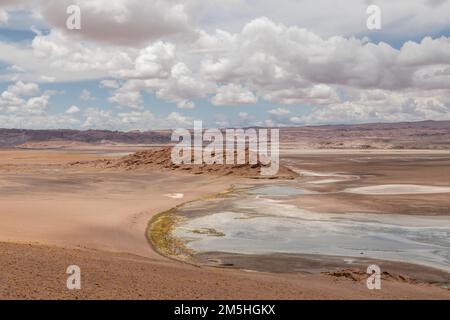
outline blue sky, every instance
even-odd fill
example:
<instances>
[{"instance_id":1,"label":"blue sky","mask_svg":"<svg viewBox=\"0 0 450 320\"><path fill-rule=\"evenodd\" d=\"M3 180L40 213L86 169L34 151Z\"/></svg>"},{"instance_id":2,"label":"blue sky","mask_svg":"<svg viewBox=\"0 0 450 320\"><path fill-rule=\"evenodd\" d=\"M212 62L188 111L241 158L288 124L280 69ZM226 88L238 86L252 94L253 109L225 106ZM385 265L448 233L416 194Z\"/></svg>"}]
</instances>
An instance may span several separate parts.
<instances>
[{"instance_id":1,"label":"blue sky","mask_svg":"<svg viewBox=\"0 0 450 320\"><path fill-rule=\"evenodd\" d=\"M106 7L103 1L74 1L81 9L81 30L69 30L66 25L67 16L66 9L73 1L24 1L0 3L0 127L143 130L192 126L193 120L203 120L207 127L250 126L284 126L316 124L437 120L450 119L450 1L441 0L407 1L374 1L380 10L381 30L370 30L366 27L368 1L347 1L336 7L331 1L253 1L247 0L213 1L208 5L196 0L165 2L149 0L145 5L133 0L119 0Z\"/></svg>"}]
</instances>

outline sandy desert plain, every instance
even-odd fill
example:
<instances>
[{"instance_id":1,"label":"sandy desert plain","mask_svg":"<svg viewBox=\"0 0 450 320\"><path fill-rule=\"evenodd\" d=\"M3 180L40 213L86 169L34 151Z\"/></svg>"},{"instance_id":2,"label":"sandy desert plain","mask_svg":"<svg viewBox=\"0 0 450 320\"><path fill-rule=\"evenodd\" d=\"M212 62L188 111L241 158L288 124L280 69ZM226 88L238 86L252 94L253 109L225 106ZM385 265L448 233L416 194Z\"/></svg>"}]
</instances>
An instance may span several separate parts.
<instances>
[{"instance_id":1,"label":"sandy desert plain","mask_svg":"<svg viewBox=\"0 0 450 320\"><path fill-rule=\"evenodd\" d=\"M400 147L362 143L351 136L338 146L314 143L306 144L291 136L282 143L281 158L285 171L276 179L257 179L239 169L209 171L207 167L193 173L157 163L161 145L107 144L59 141L41 141L0 148L0 299L450 299L450 149L447 144L428 149L419 143L413 148L411 138ZM366 269L369 264L379 264L382 272L382 290L368 290ZM68 290L66 268L70 265L81 266L82 290ZM156 160L129 154L147 149Z\"/></svg>"}]
</instances>

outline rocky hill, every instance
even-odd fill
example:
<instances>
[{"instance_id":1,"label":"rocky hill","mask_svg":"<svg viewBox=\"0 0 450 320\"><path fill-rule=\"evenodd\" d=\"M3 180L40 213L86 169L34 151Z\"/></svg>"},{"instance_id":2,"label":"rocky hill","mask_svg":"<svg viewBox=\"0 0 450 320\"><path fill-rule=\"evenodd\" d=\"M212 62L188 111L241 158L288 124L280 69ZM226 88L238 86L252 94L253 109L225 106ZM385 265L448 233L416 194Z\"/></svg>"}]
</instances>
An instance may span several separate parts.
<instances>
[{"instance_id":1,"label":"rocky hill","mask_svg":"<svg viewBox=\"0 0 450 320\"><path fill-rule=\"evenodd\" d=\"M179 165L172 162L171 155L172 147L166 147L142 151L116 159L102 159L93 161L77 162L70 163L68 166L74 168L81 167L85 169L92 168L103 170L123 170L128 171L151 170L177 171L195 174L208 174L222 176L239 176L257 179L265 178L270 179L292 179L298 176L295 172L281 165L277 174L273 176L262 176L260 173L261 168L265 166L261 163L251 164L247 163L243 164L235 164L231 165L221 164L203 164L199 165L195 164L183 164ZM248 148L247 150L247 160L248 158Z\"/></svg>"}]
</instances>

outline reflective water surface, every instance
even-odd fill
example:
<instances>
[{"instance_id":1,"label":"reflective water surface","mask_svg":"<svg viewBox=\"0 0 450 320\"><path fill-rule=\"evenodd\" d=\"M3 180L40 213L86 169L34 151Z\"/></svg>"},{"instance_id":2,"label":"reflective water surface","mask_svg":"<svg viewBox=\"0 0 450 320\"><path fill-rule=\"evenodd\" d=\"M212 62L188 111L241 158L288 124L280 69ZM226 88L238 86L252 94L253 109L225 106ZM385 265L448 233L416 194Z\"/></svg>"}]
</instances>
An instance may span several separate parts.
<instances>
[{"instance_id":1,"label":"reflective water surface","mask_svg":"<svg viewBox=\"0 0 450 320\"><path fill-rule=\"evenodd\" d=\"M308 193L307 190L285 186L263 186L235 193L216 202L198 202L192 207L179 209L181 213L189 211L188 217L175 228L174 235L186 241L188 247L198 252L214 251L250 254L259 253L278 253L315 254L374 258L415 263L450 271L450 219L446 217L434 217L388 214L328 214L311 212L290 204L283 203L283 197ZM198 230L215 230L213 234ZM268 195L275 196L269 200ZM203 203L207 209L202 209Z\"/></svg>"}]
</instances>

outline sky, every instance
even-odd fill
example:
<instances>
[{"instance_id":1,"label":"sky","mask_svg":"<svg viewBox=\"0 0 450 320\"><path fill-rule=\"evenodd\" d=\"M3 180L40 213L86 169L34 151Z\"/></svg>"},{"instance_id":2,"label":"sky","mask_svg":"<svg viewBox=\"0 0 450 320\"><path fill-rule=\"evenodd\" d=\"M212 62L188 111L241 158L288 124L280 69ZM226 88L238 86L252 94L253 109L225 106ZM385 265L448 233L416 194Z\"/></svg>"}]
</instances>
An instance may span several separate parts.
<instances>
[{"instance_id":1,"label":"sky","mask_svg":"<svg viewBox=\"0 0 450 320\"><path fill-rule=\"evenodd\" d=\"M437 120L450 120L450 0L341 0L120 0L0 0L0 128L144 130L192 127L194 120L203 120L204 127L291 126L304 125ZM66 9L75 4L80 10L80 29L67 28L67 22L74 16ZM367 9L373 4L379 8L380 28L369 29L366 22L374 17Z\"/></svg>"}]
</instances>

